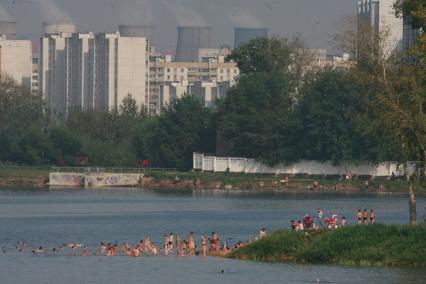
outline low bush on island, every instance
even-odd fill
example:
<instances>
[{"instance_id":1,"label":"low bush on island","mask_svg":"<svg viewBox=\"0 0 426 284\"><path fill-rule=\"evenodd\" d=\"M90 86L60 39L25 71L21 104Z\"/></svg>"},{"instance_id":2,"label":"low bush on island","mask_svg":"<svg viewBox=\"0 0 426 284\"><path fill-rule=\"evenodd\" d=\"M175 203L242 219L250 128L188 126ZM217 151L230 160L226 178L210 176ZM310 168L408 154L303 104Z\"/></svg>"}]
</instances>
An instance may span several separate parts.
<instances>
[{"instance_id":1,"label":"low bush on island","mask_svg":"<svg viewBox=\"0 0 426 284\"><path fill-rule=\"evenodd\" d=\"M232 253L229 257L240 259L250 260L279 262L292 261L302 263L327 264L371 266L418 266L426 267L426 225L409 226L399 225L371 225L367 226L357 226L341 228L334 230L321 230L313 232L306 232L278 231L263 239L255 242Z\"/></svg>"}]
</instances>

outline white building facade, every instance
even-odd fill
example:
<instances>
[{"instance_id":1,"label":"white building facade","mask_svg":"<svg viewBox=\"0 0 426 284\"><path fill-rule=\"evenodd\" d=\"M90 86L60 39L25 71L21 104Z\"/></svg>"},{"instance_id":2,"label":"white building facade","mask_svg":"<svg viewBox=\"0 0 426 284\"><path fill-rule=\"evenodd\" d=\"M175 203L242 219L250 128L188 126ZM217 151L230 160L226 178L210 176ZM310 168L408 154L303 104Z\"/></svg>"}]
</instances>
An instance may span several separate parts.
<instances>
[{"instance_id":1,"label":"white building facade","mask_svg":"<svg viewBox=\"0 0 426 284\"><path fill-rule=\"evenodd\" d=\"M0 71L2 75L7 75L12 77L17 83L30 90L31 89L32 75L32 45L31 41L27 40L10 40L3 36L0 39Z\"/></svg>"},{"instance_id":2,"label":"white building facade","mask_svg":"<svg viewBox=\"0 0 426 284\"><path fill-rule=\"evenodd\" d=\"M214 101L225 96L228 89L236 84L236 80L240 73L239 69L235 62L224 62L224 56L220 55L216 58L211 58L197 62L176 62L172 61L170 56L158 57L152 59L150 65L150 114L158 114L175 98L179 98L183 93L192 95L199 98L203 102L205 106L210 107L214 106ZM207 58L207 56L201 56L199 60Z\"/></svg>"},{"instance_id":3,"label":"white building facade","mask_svg":"<svg viewBox=\"0 0 426 284\"><path fill-rule=\"evenodd\" d=\"M67 63L67 53L66 48L67 38L71 38L72 34L66 33L59 33L57 34L49 34L44 36L40 41L39 73L39 94L48 104L52 111L60 113L65 113L68 109L67 86L67 70L68 72Z\"/></svg>"},{"instance_id":4,"label":"white building facade","mask_svg":"<svg viewBox=\"0 0 426 284\"><path fill-rule=\"evenodd\" d=\"M358 11L357 15L358 27L358 40L373 40L370 37L375 34L385 34L387 39L386 46L385 55L388 56L394 51L402 48L403 30L403 20L396 17L393 8L394 0L358 0Z\"/></svg>"},{"instance_id":5,"label":"white building facade","mask_svg":"<svg viewBox=\"0 0 426 284\"><path fill-rule=\"evenodd\" d=\"M117 109L125 97L129 94L134 98L139 105L146 105L146 98L148 89L147 85L149 74L148 64L149 60L148 53L148 42L146 38L138 37L121 37L119 33L113 34L107 34L103 33L96 36L95 51L95 109L110 110Z\"/></svg>"},{"instance_id":6,"label":"white building facade","mask_svg":"<svg viewBox=\"0 0 426 284\"><path fill-rule=\"evenodd\" d=\"M130 93L139 105L146 103L147 89L147 84L149 73L148 64L147 39L140 37L121 37L119 33L102 33L95 36L93 33L60 33L56 34L46 34L41 40L39 66L39 93L48 103L51 109L59 113L66 114L72 109L95 110L113 110L118 108L124 98Z\"/></svg>"}]
</instances>

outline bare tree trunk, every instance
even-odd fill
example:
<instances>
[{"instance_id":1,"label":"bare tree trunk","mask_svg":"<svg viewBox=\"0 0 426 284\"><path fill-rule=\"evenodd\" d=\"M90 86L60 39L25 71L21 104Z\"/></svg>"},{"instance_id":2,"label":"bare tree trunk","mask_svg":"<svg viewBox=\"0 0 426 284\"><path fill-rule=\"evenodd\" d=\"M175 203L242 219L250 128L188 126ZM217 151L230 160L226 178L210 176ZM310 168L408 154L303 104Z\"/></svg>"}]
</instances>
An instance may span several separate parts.
<instances>
[{"instance_id":1,"label":"bare tree trunk","mask_svg":"<svg viewBox=\"0 0 426 284\"><path fill-rule=\"evenodd\" d=\"M416 207L416 202L414 190L413 186L413 179L411 176L409 171L407 162L404 162L404 169L408 184L408 197L409 207L410 221L410 225L415 225L416 223L417 216Z\"/></svg>"}]
</instances>

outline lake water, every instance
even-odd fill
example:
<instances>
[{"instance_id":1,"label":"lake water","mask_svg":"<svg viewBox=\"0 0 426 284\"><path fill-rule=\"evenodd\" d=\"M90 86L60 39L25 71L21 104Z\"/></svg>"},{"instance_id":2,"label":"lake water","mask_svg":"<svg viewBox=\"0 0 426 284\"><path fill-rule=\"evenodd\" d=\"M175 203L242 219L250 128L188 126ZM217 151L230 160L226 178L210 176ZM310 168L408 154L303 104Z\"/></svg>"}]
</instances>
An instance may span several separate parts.
<instances>
[{"instance_id":1,"label":"lake water","mask_svg":"<svg viewBox=\"0 0 426 284\"><path fill-rule=\"evenodd\" d=\"M75 242L87 244L92 251L100 242L127 241L134 243L149 236L160 247L163 235L171 232L180 234L184 237L192 230L196 235L205 234L210 235L212 231L218 232L222 240L228 239L231 244L237 240L246 240L254 237L262 226L269 231L289 227L290 219L301 219L305 213L314 214L318 207L322 207L326 216L336 213L347 218L350 224L355 222L354 213L359 209L374 208L378 222L403 224L408 222L408 204L406 196L376 195L292 194L209 191L178 191L146 191L127 189L79 190L72 189L38 190L13 190L2 189L0 193L0 245L6 253L0 253L0 283L50 283L54 284L85 283L275 283L313 283L317 277L324 283L426 283L426 271L420 269L394 268L365 268L330 266L261 263L214 258L169 256L132 258L120 256L110 258L101 256L82 257L80 252L74 254L68 251L55 255L34 256L29 252L17 253L13 248L18 240L23 240L32 248L40 246L52 248L64 243ZM420 218L426 205L425 196L417 198Z\"/></svg>"}]
</instances>

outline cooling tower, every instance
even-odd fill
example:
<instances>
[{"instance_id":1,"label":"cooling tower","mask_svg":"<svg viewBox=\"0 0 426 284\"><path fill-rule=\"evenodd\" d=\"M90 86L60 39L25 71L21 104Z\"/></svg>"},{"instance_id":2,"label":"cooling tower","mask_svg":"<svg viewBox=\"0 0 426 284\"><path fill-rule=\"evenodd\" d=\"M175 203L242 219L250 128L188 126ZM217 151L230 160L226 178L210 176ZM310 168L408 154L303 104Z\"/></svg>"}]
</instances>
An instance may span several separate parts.
<instances>
[{"instance_id":1,"label":"cooling tower","mask_svg":"<svg viewBox=\"0 0 426 284\"><path fill-rule=\"evenodd\" d=\"M268 37L268 29L266 28L235 28L235 38L234 47L237 48L241 46L243 44L248 42L253 39L258 38L264 37Z\"/></svg>"},{"instance_id":2,"label":"cooling tower","mask_svg":"<svg viewBox=\"0 0 426 284\"><path fill-rule=\"evenodd\" d=\"M76 25L72 23L45 23L43 24L44 28L44 34L50 34L69 33L75 33L76 31Z\"/></svg>"},{"instance_id":3,"label":"cooling tower","mask_svg":"<svg viewBox=\"0 0 426 284\"><path fill-rule=\"evenodd\" d=\"M119 32L122 37L142 37L146 38L150 40L151 39L152 31L152 26L135 26L123 25L119 25Z\"/></svg>"},{"instance_id":4,"label":"cooling tower","mask_svg":"<svg viewBox=\"0 0 426 284\"><path fill-rule=\"evenodd\" d=\"M7 36L6 37L6 39L16 39L16 22L10 22L0 21L0 36L3 35Z\"/></svg>"},{"instance_id":5,"label":"cooling tower","mask_svg":"<svg viewBox=\"0 0 426 284\"><path fill-rule=\"evenodd\" d=\"M184 62L188 61L193 62L198 61L198 50L201 48L211 48L211 27L177 27L178 37L176 50L175 61Z\"/></svg>"}]
</instances>

